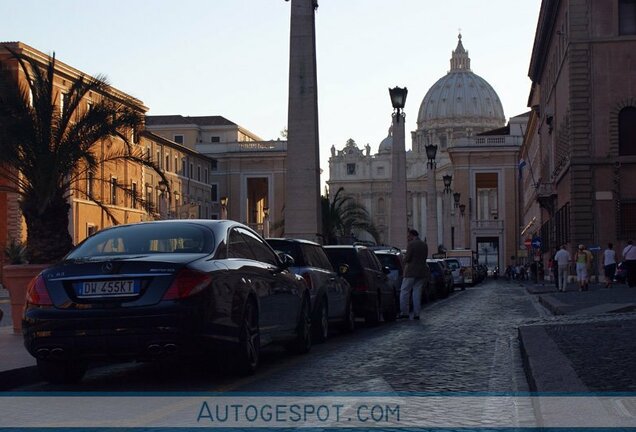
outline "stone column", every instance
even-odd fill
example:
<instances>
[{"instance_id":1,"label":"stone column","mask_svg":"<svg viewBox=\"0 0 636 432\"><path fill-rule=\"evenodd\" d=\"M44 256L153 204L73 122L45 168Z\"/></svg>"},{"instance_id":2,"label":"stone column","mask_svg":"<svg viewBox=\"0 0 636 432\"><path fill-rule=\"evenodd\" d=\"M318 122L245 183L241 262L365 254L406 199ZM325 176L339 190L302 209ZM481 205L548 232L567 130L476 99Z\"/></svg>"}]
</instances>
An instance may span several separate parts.
<instances>
[{"instance_id":1,"label":"stone column","mask_svg":"<svg viewBox=\"0 0 636 432\"><path fill-rule=\"evenodd\" d=\"M391 201L390 216L389 239L389 244L397 247L401 249L405 249L407 245L407 214L406 167L405 138L405 115L399 111L393 114L393 139L391 156L392 164Z\"/></svg>"},{"instance_id":2,"label":"stone column","mask_svg":"<svg viewBox=\"0 0 636 432\"><path fill-rule=\"evenodd\" d=\"M438 211L436 185L436 171L434 163L432 167L429 166L428 172L427 174L428 178L427 205L428 209L427 222L427 242L429 251L429 255L437 252L437 248L439 244L438 239Z\"/></svg>"},{"instance_id":3,"label":"stone column","mask_svg":"<svg viewBox=\"0 0 636 432\"><path fill-rule=\"evenodd\" d=\"M289 98L288 107L288 139L286 163L285 196L285 236L290 237L321 241L320 186L317 85L315 34L315 16L316 0L291 0L290 40Z\"/></svg>"}]
</instances>

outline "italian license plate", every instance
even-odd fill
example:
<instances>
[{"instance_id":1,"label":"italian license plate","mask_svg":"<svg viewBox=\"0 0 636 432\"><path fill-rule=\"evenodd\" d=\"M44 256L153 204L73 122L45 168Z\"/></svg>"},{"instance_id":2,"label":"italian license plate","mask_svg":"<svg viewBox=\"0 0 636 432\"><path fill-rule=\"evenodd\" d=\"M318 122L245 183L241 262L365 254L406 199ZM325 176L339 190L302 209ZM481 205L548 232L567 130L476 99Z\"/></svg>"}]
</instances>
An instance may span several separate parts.
<instances>
[{"instance_id":1,"label":"italian license plate","mask_svg":"<svg viewBox=\"0 0 636 432\"><path fill-rule=\"evenodd\" d=\"M84 282L76 284L76 293L79 298L119 297L134 296L138 294L140 285L138 281L132 280L110 280L106 281L96 281Z\"/></svg>"}]
</instances>

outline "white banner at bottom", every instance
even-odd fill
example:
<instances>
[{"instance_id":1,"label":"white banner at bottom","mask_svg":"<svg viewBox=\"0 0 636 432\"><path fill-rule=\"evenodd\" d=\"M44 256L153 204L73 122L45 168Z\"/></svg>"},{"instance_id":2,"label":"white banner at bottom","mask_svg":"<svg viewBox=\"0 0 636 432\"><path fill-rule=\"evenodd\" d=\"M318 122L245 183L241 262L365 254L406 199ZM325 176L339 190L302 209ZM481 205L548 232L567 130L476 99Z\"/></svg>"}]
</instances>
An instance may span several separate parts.
<instances>
[{"instance_id":1,"label":"white banner at bottom","mask_svg":"<svg viewBox=\"0 0 636 432\"><path fill-rule=\"evenodd\" d=\"M615 428L636 427L636 396L629 395L605 396L476 396L344 395L236 395L226 394L137 396L121 395L96 396L92 395L50 396L12 394L8 396L0 396L0 428L197 428L365 428L539 428Z\"/></svg>"}]
</instances>

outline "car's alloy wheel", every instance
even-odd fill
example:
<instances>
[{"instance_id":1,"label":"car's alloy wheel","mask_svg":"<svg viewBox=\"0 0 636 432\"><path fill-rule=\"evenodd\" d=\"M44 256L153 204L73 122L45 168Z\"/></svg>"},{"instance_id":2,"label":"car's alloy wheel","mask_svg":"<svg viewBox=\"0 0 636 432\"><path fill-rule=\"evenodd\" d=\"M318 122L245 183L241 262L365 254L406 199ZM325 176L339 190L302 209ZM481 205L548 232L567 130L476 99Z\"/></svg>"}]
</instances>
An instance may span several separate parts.
<instances>
[{"instance_id":1,"label":"car's alloy wheel","mask_svg":"<svg viewBox=\"0 0 636 432\"><path fill-rule=\"evenodd\" d=\"M349 298L346 305L345 314L344 318L342 322L342 330L345 332L350 332L354 331L355 327L355 315L351 298Z\"/></svg>"},{"instance_id":2,"label":"car's alloy wheel","mask_svg":"<svg viewBox=\"0 0 636 432\"><path fill-rule=\"evenodd\" d=\"M258 321L258 312L253 301L251 299L246 303L239 335L239 343L237 348L236 361L236 366L240 374L251 374L255 372L258 366L260 359L260 331Z\"/></svg>"},{"instance_id":3,"label":"car's alloy wheel","mask_svg":"<svg viewBox=\"0 0 636 432\"><path fill-rule=\"evenodd\" d=\"M319 315L314 323L315 327L313 325L312 327L314 331L313 332L314 337L317 342L324 342L328 338L329 324L329 320L327 299L326 297L321 300L320 309Z\"/></svg>"},{"instance_id":4,"label":"car's alloy wheel","mask_svg":"<svg viewBox=\"0 0 636 432\"><path fill-rule=\"evenodd\" d=\"M378 324L381 320L382 316L382 311L379 293L375 298L373 309L367 312L367 314L365 318L365 322L370 325L374 325Z\"/></svg>"},{"instance_id":5,"label":"car's alloy wheel","mask_svg":"<svg viewBox=\"0 0 636 432\"><path fill-rule=\"evenodd\" d=\"M391 304L388 308L384 310L383 316L385 321L387 322L391 322L396 320L397 319L398 309L398 304L396 301L395 293L393 293L392 298Z\"/></svg>"},{"instance_id":6,"label":"car's alloy wheel","mask_svg":"<svg viewBox=\"0 0 636 432\"><path fill-rule=\"evenodd\" d=\"M303 354L309 352L311 348L311 318L309 300L305 297L302 302L302 308L300 312L299 321L296 330L296 339L287 347L292 351L298 354Z\"/></svg>"},{"instance_id":7,"label":"car's alloy wheel","mask_svg":"<svg viewBox=\"0 0 636 432\"><path fill-rule=\"evenodd\" d=\"M54 384L72 384L81 381L86 371L86 364L72 359L59 360L37 359L37 365L38 371L43 379Z\"/></svg>"}]
</instances>

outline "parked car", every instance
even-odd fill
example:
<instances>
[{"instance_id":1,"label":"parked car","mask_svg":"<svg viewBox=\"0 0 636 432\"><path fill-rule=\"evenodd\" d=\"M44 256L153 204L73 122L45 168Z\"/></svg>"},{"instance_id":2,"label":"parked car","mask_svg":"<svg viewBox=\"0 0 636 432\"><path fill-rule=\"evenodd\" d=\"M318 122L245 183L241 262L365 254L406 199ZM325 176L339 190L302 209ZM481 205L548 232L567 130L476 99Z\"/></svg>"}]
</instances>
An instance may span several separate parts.
<instances>
[{"instance_id":1,"label":"parked car","mask_svg":"<svg viewBox=\"0 0 636 432\"><path fill-rule=\"evenodd\" d=\"M149 360L181 354L213 354L222 352L241 373L252 373L259 364L261 346L271 342L284 343L291 350L302 353L311 349L311 330L309 289L301 277L287 271L293 260L283 261L260 236L245 225L229 220L170 220L115 226L96 233L78 245L59 263L41 273L29 284L23 320L23 331L26 349L37 359L37 366L44 378L52 382L80 381L90 360Z\"/></svg>"},{"instance_id":2,"label":"parked car","mask_svg":"<svg viewBox=\"0 0 636 432\"><path fill-rule=\"evenodd\" d=\"M388 277L390 282L392 283L399 296L399 294L401 287L403 275L403 255L400 249L392 247L393 248L379 247L374 247L372 250L378 258L382 266L389 269Z\"/></svg>"},{"instance_id":3,"label":"parked car","mask_svg":"<svg viewBox=\"0 0 636 432\"><path fill-rule=\"evenodd\" d=\"M453 291L453 278L452 273L443 259L427 259L427 263L429 267L431 275L430 280L429 287L427 291L427 300L431 300L437 298L446 298Z\"/></svg>"},{"instance_id":4,"label":"parked car","mask_svg":"<svg viewBox=\"0 0 636 432\"><path fill-rule=\"evenodd\" d=\"M309 288L312 308L312 333L315 341L321 342L327 339L329 331L329 322L336 322L345 331L352 331L355 327L355 317L351 297L351 286L343 276L334 270L322 246L317 243L305 240L281 238L270 238L265 241L275 250L293 257L294 263L289 270L303 277Z\"/></svg>"},{"instance_id":5,"label":"parked car","mask_svg":"<svg viewBox=\"0 0 636 432\"><path fill-rule=\"evenodd\" d=\"M452 258L446 258L444 259L453 277L453 287L458 286L456 287L461 287L462 290L465 290L465 286L462 266L458 259Z\"/></svg>"},{"instance_id":6,"label":"parked car","mask_svg":"<svg viewBox=\"0 0 636 432\"><path fill-rule=\"evenodd\" d=\"M352 288L352 296L355 315L364 317L366 322L370 324L375 324L382 320L391 321L396 319L398 310L397 295L394 287L389 281L388 277L389 269L382 266L378 258L369 248L359 245L336 245L323 247L334 267L339 268L344 265L348 267L344 275Z\"/></svg>"}]
</instances>

